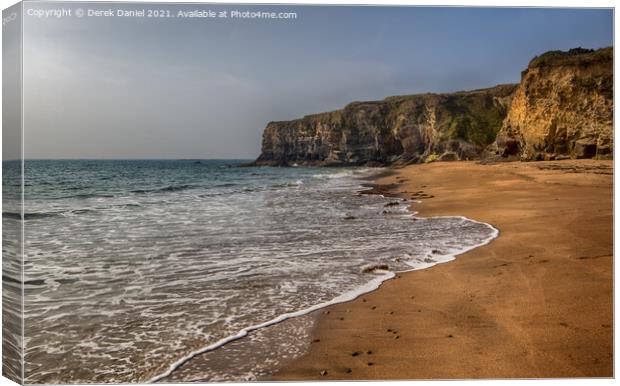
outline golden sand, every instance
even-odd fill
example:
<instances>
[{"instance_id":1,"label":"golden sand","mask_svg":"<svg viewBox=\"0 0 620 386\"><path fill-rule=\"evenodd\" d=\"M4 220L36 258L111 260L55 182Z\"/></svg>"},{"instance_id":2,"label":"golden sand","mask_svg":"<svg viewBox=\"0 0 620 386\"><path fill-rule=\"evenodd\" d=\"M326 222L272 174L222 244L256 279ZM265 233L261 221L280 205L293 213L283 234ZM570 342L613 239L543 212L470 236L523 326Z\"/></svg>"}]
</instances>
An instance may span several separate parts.
<instances>
[{"instance_id":1,"label":"golden sand","mask_svg":"<svg viewBox=\"0 0 620 386\"><path fill-rule=\"evenodd\" d=\"M392 185L399 196L406 198L423 197L410 207L421 216L460 215L491 224L500 230L500 236L489 244L459 256L456 260L424 270L405 273L383 284L380 289L347 303L331 306L320 316L309 352L279 371L273 378L277 380L443 379L494 378L613 377L612 307L613 271L613 161L563 161L483 165L472 162L437 163L410 166L395 170L395 174L378 180L377 184Z\"/></svg>"}]
</instances>

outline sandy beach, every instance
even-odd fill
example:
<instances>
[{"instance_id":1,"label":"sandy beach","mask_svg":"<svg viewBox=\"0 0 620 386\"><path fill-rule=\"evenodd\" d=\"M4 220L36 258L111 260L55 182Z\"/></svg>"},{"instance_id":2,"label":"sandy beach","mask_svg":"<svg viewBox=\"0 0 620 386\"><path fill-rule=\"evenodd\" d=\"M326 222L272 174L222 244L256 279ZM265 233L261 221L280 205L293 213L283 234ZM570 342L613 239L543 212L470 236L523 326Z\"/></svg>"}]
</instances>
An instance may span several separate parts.
<instances>
[{"instance_id":1,"label":"sandy beach","mask_svg":"<svg viewBox=\"0 0 620 386\"><path fill-rule=\"evenodd\" d=\"M486 378L609 377L613 376L613 161L568 160L524 163L516 162L485 165L472 162L434 163L396 169L394 174L378 179L375 190L408 199L402 202L421 216L446 216L459 215L491 224L500 230L500 236L487 245L458 256L456 260L424 270L405 273L383 284L380 289L352 301L323 309L313 333L309 351L274 375L275 380L451 379Z\"/></svg>"}]
</instances>

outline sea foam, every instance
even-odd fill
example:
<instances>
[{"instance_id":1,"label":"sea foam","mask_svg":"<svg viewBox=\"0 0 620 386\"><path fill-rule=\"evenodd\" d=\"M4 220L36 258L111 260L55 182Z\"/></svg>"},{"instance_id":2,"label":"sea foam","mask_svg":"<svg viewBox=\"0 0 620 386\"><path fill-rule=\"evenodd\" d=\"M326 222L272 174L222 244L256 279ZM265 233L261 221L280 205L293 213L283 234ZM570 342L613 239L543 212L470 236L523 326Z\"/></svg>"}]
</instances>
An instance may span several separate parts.
<instances>
[{"instance_id":1,"label":"sea foam","mask_svg":"<svg viewBox=\"0 0 620 386\"><path fill-rule=\"evenodd\" d=\"M34 161L28 166L31 189L27 193L27 213L64 213L53 217L38 217L27 219L24 278L27 282L25 308L26 355L33 359L26 383L143 382L161 380L186 361L268 327L336 303L345 302L374 289L397 272L426 268L453 259L456 255L489 242L498 232L489 225L459 217L417 217L406 209L410 201L384 207L394 199L358 194L362 183L378 170L358 169L268 168L227 168L217 161L188 162L178 161ZM363 273L367 265L388 266L390 272Z\"/></svg>"}]
</instances>

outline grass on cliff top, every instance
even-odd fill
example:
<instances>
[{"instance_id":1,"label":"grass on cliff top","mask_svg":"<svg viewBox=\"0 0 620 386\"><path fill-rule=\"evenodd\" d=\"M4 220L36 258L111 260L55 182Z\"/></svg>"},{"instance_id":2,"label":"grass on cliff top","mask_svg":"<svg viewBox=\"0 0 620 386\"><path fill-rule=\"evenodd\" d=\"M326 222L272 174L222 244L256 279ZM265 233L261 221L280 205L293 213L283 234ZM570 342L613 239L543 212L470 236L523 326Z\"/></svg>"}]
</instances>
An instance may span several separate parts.
<instances>
[{"instance_id":1,"label":"grass on cliff top","mask_svg":"<svg viewBox=\"0 0 620 386\"><path fill-rule=\"evenodd\" d=\"M556 50L547 52L533 58L529 63L528 68L564 65L579 65L593 62L606 61L612 62L613 56L613 47L608 47L595 50L578 47L565 51Z\"/></svg>"},{"instance_id":2,"label":"grass on cliff top","mask_svg":"<svg viewBox=\"0 0 620 386\"><path fill-rule=\"evenodd\" d=\"M440 136L442 140L455 139L459 139L464 140L479 146L485 146L493 142L501 126L503 120L506 114L506 110L504 107L494 104L492 95L476 96L470 95L462 97L450 96L443 103L438 106L438 125L441 133Z\"/></svg>"},{"instance_id":3,"label":"grass on cliff top","mask_svg":"<svg viewBox=\"0 0 620 386\"><path fill-rule=\"evenodd\" d=\"M465 95L490 94L494 96L501 97L508 96L512 94L518 85L516 84L500 84L490 87L471 90L465 90L441 93L425 93L401 95L386 97L383 101L390 103L400 103L408 99L415 98L451 95L457 95L461 96Z\"/></svg>"}]
</instances>

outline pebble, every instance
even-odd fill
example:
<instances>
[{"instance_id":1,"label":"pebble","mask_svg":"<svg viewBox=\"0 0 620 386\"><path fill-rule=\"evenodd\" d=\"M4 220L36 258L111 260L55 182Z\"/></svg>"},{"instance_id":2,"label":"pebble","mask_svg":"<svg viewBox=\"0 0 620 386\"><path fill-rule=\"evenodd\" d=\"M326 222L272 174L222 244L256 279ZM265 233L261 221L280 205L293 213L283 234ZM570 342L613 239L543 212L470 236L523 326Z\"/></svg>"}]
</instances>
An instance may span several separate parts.
<instances>
[{"instance_id":1,"label":"pebble","mask_svg":"<svg viewBox=\"0 0 620 386\"><path fill-rule=\"evenodd\" d=\"M327 371L326 370L322 370L320 373L321 376L323 376L327 375Z\"/></svg>"}]
</instances>

